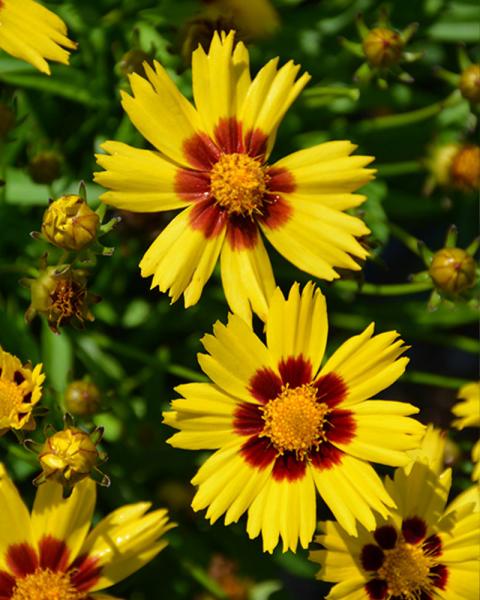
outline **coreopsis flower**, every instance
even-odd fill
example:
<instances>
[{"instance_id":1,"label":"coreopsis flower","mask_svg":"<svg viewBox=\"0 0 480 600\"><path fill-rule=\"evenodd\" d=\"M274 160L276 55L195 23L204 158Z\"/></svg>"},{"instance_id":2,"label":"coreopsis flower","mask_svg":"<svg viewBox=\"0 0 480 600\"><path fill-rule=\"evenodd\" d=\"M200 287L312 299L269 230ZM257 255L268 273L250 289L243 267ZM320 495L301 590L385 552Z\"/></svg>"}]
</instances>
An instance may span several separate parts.
<instances>
[{"instance_id":1,"label":"coreopsis flower","mask_svg":"<svg viewBox=\"0 0 480 600\"><path fill-rule=\"evenodd\" d=\"M33 367L30 363L24 364L15 356L7 352L0 347L0 436L10 430L32 430L35 426L33 412L42 395L42 386L45 376L42 372L42 363Z\"/></svg>"},{"instance_id":2,"label":"coreopsis flower","mask_svg":"<svg viewBox=\"0 0 480 600\"><path fill-rule=\"evenodd\" d=\"M453 426L460 430L467 426L480 427L480 382L473 382L463 386L459 391L458 396L460 401L452 407L453 414L457 417L452 423ZM472 460L474 464L474 468L472 474L472 479L476 480L480 479L480 438L475 444L472 450Z\"/></svg>"},{"instance_id":3,"label":"coreopsis flower","mask_svg":"<svg viewBox=\"0 0 480 600\"><path fill-rule=\"evenodd\" d=\"M170 523L165 508L149 512L150 503L144 502L126 505L111 513L89 532L96 499L96 486L91 480L85 480L78 484L69 498L62 498L62 486L49 482L38 488L31 515L4 469L0 464L0 522L2 534L0 538L0 598L7 600L38 600L42 599L83 600L115 600L112 596L97 592L105 589L124 579L153 559L168 543L161 537L175 525Z\"/></svg>"},{"instance_id":4,"label":"coreopsis flower","mask_svg":"<svg viewBox=\"0 0 480 600\"><path fill-rule=\"evenodd\" d=\"M98 163L106 170L95 174L95 181L110 189L100 198L106 203L121 209L153 213L182 207L182 212L174 218L147 251L140 264L142 277L153 276L152 286L168 292L174 303L183 293L186 307L197 303L220 255L223 287L230 308L248 321L252 310L265 319L269 299L275 288L273 271L261 237L260 230L274 247L297 267L319 278L330 280L338 277L335 267L360 270L358 262L366 258L367 252L356 238L369 232L363 221L343 212L362 203L365 197L351 193L372 178L374 172L364 168L373 158L364 156L349 156L356 146L347 141L330 142L296 152L271 165L268 162L278 127L285 113L310 78L306 73L296 80L300 67L291 61L277 70L277 58L266 64L252 81L250 76L248 52L242 43L234 44L234 33L214 35L208 54L200 47L193 53L192 64L194 107L179 92L161 65L156 62L154 69L145 64L146 80L135 74L129 76L134 96L122 93L122 104L133 123L156 150L142 150L111 140L101 146L106 153L97 156Z\"/></svg>"},{"instance_id":5,"label":"coreopsis flower","mask_svg":"<svg viewBox=\"0 0 480 600\"><path fill-rule=\"evenodd\" d=\"M42 72L50 75L50 69L47 60L68 64L69 60L69 50L75 49L77 45L67 37L67 28L62 19L34 0L0 0L0 48L13 56L29 63Z\"/></svg>"},{"instance_id":6,"label":"coreopsis flower","mask_svg":"<svg viewBox=\"0 0 480 600\"><path fill-rule=\"evenodd\" d=\"M320 524L322 534L316 539L325 549L311 552L310 558L322 566L317 577L336 584L327 596L327 600L445 600L478 598L480 575L480 513L474 496L478 491L470 491L449 507L445 507L451 484L450 468L439 475L426 461L418 460L409 470L397 469L393 480L386 478L386 486L397 505L385 519L379 518L373 531L360 527L358 537L353 537L343 530L339 523L328 521Z\"/></svg>"},{"instance_id":7,"label":"coreopsis flower","mask_svg":"<svg viewBox=\"0 0 480 600\"><path fill-rule=\"evenodd\" d=\"M418 446L424 427L407 416L419 411L412 405L395 401L369 400L396 380L404 371L408 359L400 356L406 350L395 331L374 336L374 324L343 344L320 369L327 338L328 324L324 295L309 282L300 294L298 283L293 286L287 300L278 288L272 297L266 321L266 346L239 315L231 315L227 325L217 323L212 334L201 340L208 354L199 354L199 363L212 382L181 385L176 389L183 398L172 401L172 411L164 413L165 423L180 430L168 440L171 446L190 449L216 449L215 453L206 460L191 482L199 488L192 502L193 510L208 508L206 515L212 523L225 513L225 525L236 521L248 510L247 532L252 539L262 533L264 550L272 552L281 536L284 550L296 550L299 541L304 548L311 540L316 526L316 489L344 528L355 535L358 521L370 529L375 528L374 510L384 515L393 504L369 461L395 466L406 464L411 460L406 451Z\"/></svg>"}]
</instances>

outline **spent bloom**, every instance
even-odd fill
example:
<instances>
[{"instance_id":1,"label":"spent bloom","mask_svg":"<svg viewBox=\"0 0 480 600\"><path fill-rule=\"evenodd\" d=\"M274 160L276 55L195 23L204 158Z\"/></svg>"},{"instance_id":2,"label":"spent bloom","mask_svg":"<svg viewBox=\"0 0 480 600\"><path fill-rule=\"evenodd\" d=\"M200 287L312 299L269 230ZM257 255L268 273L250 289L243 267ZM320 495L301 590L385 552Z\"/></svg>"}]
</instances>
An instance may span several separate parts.
<instances>
[{"instance_id":1,"label":"spent bloom","mask_svg":"<svg viewBox=\"0 0 480 600\"><path fill-rule=\"evenodd\" d=\"M140 262L142 277L153 276L152 288L157 286L175 301L184 293L185 307L196 303L219 258L225 295L232 311L249 320L253 311L265 319L269 299L275 288L273 270L262 240L261 231L277 250L297 267L319 278L330 280L337 278L336 267L358 270L368 253L356 239L370 232L363 222L344 211L362 203L366 198L351 193L372 179L373 171L364 168L373 158L364 156L349 156L356 146L347 141L330 142L296 152L271 165L268 161L281 120L309 79L308 73L296 79L300 68L291 61L278 69L278 59L271 60L251 80L248 51L242 43L234 44L234 32L214 36L207 55L200 46L192 55L192 66L194 106L182 96L161 65L145 66L146 79L134 73L130 78L133 95L122 93L122 104L133 123L156 150L142 150L111 140L101 146L106 153L97 156L98 163L106 170L95 174L95 180L109 190L100 198L106 203L121 209L152 213L179 208L183 209L161 233Z\"/></svg>"},{"instance_id":2,"label":"spent bloom","mask_svg":"<svg viewBox=\"0 0 480 600\"><path fill-rule=\"evenodd\" d=\"M443 458L446 439L443 433L429 425L419 449L409 454L415 459L405 467L397 469L393 479L386 477L385 484L396 504L386 518L379 518L373 532L361 527L356 538L343 530L337 522L328 521L320 524L321 535L315 540L325 548L310 552L310 558L321 565L317 578L335 583L326 600L399 600L472 599L478 597L480 576L480 507L478 490L473 487L460 494L446 507L451 484L451 469L443 470Z\"/></svg>"},{"instance_id":3,"label":"spent bloom","mask_svg":"<svg viewBox=\"0 0 480 600\"><path fill-rule=\"evenodd\" d=\"M42 363L33 367L30 363L24 364L15 356L7 352L0 347L0 437L10 429L17 430L32 430L36 426L32 413L42 394L42 386L45 376L42 372Z\"/></svg>"},{"instance_id":4,"label":"spent bloom","mask_svg":"<svg viewBox=\"0 0 480 600\"><path fill-rule=\"evenodd\" d=\"M266 346L255 334L246 322L237 315L231 315L227 325L216 323L212 335L206 335L202 341L208 354L199 354L199 363L212 382L181 385L176 389L183 398L172 401L172 411L164 413L165 423L181 431L169 438L171 446L195 450L212 449L217 451L205 461L191 482L199 488L192 502L194 510L208 509L206 515L212 523L225 513L225 524L235 522L248 510L247 532L252 539L262 533L264 549L271 552L282 537L284 550L309 546L316 526L316 490L345 529L355 536L358 521L371 531L375 526L374 510L385 516L393 503L369 461L393 466L404 465L410 461L407 451L418 447L424 427L408 416L419 411L414 406L400 402L369 399L394 382L404 371L408 359L400 357L406 348L395 331L374 336L373 324L347 341L321 366L327 340L328 324L324 295L310 283L301 291L296 283L286 300L278 288L273 295L266 320Z\"/></svg>"},{"instance_id":5,"label":"spent bloom","mask_svg":"<svg viewBox=\"0 0 480 600\"><path fill-rule=\"evenodd\" d=\"M96 497L96 485L90 480L84 480L76 486L69 498L62 498L62 486L49 481L39 488L30 514L4 468L0 465L0 557L0 598L7 600L96 600L114 600L113 596L97 593L124 579L153 559L168 543L161 537L175 525L168 521L167 511L163 509L148 512L151 503L143 502L126 505L112 512L90 531Z\"/></svg>"},{"instance_id":6,"label":"spent bloom","mask_svg":"<svg viewBox=\"0 0 480 600\"><path fill-rule=\"evenodd\" d=\"M42 72L50 75L50 68L47 61L51 60L65 64L69 63L69 50L76 49L76 43L67 38L67 29L65 23L55 14L34 0L0 0L0 48L15 57L28 62Z\"/></svg>"}]
</instances>

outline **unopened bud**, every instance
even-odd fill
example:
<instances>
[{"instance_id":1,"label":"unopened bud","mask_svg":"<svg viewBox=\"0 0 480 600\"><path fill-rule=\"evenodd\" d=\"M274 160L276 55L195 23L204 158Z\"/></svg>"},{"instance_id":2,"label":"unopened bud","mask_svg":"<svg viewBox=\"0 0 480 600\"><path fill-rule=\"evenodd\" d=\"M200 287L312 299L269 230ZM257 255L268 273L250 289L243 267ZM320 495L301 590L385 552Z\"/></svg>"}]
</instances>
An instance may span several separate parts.
<instances>
[{"instance_id":1,"label":"unopened bud","mask_svg":"<svg viewBox=\"0 0 480 600\"><path fill-rule=\"evenodd\" d=\"M473 103L480 103L480 64L472 64L462 72L459 83L459 88L463 97Z\"/></svg>"},{"instance_id":2,"label":"unopened bud","mask_svg":"<svg viewBox=\"0 0 480 600\"><path fill-rule=\"evenodd\" d=\"M118 65L123 75L135 73L145 78L144 62L151 64L153 63L152 57L141 49L131 49L124 54Z\"/></svg>"},{"instance_id":3,"label":"unopened bud","mask_svg":"<svg viewBox=\"0 0 480 600\"><path fill-rule=\"evenodd\" d=\"M69 384L65 392L65 406L69 413L75 416L89 416L97 413L100 407L101 397L98 387L93 382L78 380Z\"/></svg>"},{"instance_id":4,"label":"unopened bud","mask_svg":"<svg viewBox=\"0 0 480 600\"><path fill-rule=\"evenodd\" d=\"M35 484L39 484L46 480L51 480L59 483L66 488L71 488L82 479L89 476L93 470L103 459L96 447L101 437L101 430L95 430L90 434L75 427L67 427L62 431L57 432L47 438L38 457L42 470L42 474L36 478Z\"/></svg>"},{"instance_id":5,"label":"unopened bud","mask_svg":"<svg viewBox=\"0 0 480 600\"><path fill-rule=\"evenodd\" d=\"M362 44L364 53L369 64L374 67L380 68L384 68L392 66L396 64L400 61L404 47L404 43L399 33L387 28L381 27L371 29L364 39Z\"/></svg>"},{"instance_id":6,"label":"unopened bud","mask_svg":"<svg viewBox=\"0 0 480 600\"><path fill-rule=\"evenodd\" d=\"M472 191L480 189L480 146L466 145L459 149L453 158L450 168L450 175L452 184L465 190Z\"/></svg>"},{"instance_id":7,"label":"unopened bud","mask_svg":"<svg viewBox=\"0 0 480 600\"><path fill-rule=\"evenodd\" d=\"M446 293L455 295L464 291L469 288L475 283L476 273L476 267L475 260L465 250L458 248L443 248L434 254L429 270L429 274L437 288Z\"/></svg>"},{"instance_id":8,"label":"unopened bud","mask_svg":"<svg viewBox=\"0 0 480 600\"><path fill-rule=\"evenodd\" d=\"M100 221L99 217L79 195L68 195L60 198L53 202L47 209L44 214L42 225L42 232L48 241L58 247L68 250L79 251L95 240Z\"/></svg>"},{"instance_id":9,"label":"unopened bud","mask_svg":"<svg viewBox=\"0 0 480 600\"><path fill-rule=\"evenodd\" d=\"M61 157L56 151L44 151L34 156L31 160L28 166L28 169L30 176L35 183L47 185L58 179L61 173Z\"/></svg>"}]
</instances>

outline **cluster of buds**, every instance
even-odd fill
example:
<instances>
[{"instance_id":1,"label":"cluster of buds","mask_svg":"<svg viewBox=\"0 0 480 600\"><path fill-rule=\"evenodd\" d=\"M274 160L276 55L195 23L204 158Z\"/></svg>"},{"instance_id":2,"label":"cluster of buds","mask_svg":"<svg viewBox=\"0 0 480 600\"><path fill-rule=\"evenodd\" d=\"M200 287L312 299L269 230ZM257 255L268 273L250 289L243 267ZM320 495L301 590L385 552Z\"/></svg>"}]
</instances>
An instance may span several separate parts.
<instances>
[{"instance_id":1,"label":"cluster of buds","mask_svg":"<svg viewBox=\"0 0 480 600\"><path fill-rule=\"evenodd\" d=\"M402 31L397 31L390 25L387 13L383 9L380 13L377 26L371 29L366 26L362 15L358 15L356 21L360 42L354 42L345 38L339 39L342 46L356 56L364 61L355 73L354 80L362 84L368 83L372 78L376 79L378 84L382 89L387 87L387 75L392 74L402 81L409 83L413 81L410 75L402 69L401 64L413 62L419 58L422 54L406 51L405 48L418 27L417 23L410 24Z\"/></svg>"},{"instance_id":2,"label":"cluster of buds","mask_svg":"<svg viewBox=\"0 0 480 600\"><path fill-rule=\"evenodd\" d=\"M103 429L98 427L89 433L73 425L68 415L65 419L64 429L60 431L47 431L45 441L42 445L27 439L26 446L37 454L42 471L34 480L34 485L39 485L48 480L56 482L63 486L64 490L68 494L78 482L87 477L91 477L101 485L108 486L110 482L108 477L97 468L107 459L106 454L100 451L97 447L103 437Z\"/></svg>"},{"instance_id":3,"label":"cluster of buds","mask_svg":"<svg viewBox=\"0 0 480 600\"><path fill-rule=\"evenodd\" d=\"M478 305L478 285L480 270L474 257L480 245L480 238L476 238L466 249L457 247L457 230L455 226L451 226L445 240L444 247L435 252L427 248L424 244L420 244L419 248L427 270L418 273L412 276L412 281L421 282L431 281L433 290L428 303L429 310L435 310L441 303L452 304L459 300L463 299L473 306Z\"/></svg>"},{"instance_id":4,"label":"cluster of buds","mask_svg":"<svg viewBox=\"0 0 480 600\"><path fill-rule=\"evenodd\" d=\"M466 143L451 142L435 146L431 149L429 154L425 161L425 165L429 173L424 189L425 193L430 194L437 185L447 189L456 189L465 193L478 192L480 189L480 146Z\"/></svg>"},{"instance_id":5,"label":"cluster of buds","mask_svg":"<svg viewBox=\"0 0 480 600\"><path fill-rule=\"evenodd\" d=\"M60 327L69 324L83 328L85 321L93 321L94 317L89 306L100 301L100 297L90 292L88 288L89 272L86 267L95 264L97 255L111 256L113 249L102 246L99 241L100 237L110 231L118 221L117 217L102 225L105 212L104 204L95 211L90 208L86 201L83 183L80 187L80 195L65 195L50 203L44 214L40 232L32 232L32 237L46 242L64 251L57 265L49 265L48 252L41 258L40 269L35 271L35 276L22 280L23 284L30 288L31 302L25 316L28 323L38 314L45 316L52 331L59 333ZM73 258L68 260L73 252Z\"/></svg>"}]
</instances>

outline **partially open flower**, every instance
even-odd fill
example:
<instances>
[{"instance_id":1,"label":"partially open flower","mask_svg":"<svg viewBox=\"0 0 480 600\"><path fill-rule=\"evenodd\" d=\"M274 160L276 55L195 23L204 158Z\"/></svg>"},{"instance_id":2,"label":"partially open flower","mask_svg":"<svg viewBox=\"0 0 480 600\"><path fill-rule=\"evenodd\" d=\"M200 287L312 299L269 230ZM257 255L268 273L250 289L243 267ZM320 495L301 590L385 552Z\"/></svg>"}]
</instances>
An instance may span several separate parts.
<instances>
[{"instance_id":1,"label":"partially open flower","mask_svg":"<svg viewBox=\"0 0 480 600\"><path fill-rule=\"evenodd\" d=\"M87 274L84 270L73 269L68 265L58 267L52 266L44 268L36 279L30 279L25 281L31 290L31 303L25 315L26 321L30 322L37 313L44 315L47 319L51 329L57 334L60 327L70 323L77 326L82 327L85 320L93 321L94 317L89 308L89 304L99 302L99 297L89 292L87 286Z\"/></svg>"},{"instance_id":2,"label":"partially open flower","mask_svg":"<svg viewBox=\"0 0 480 600\"><path fill-rule=\"evenodd\" d=\"M15 356L5 351L0 346L0 437L10 429L17 430L32 430L36 426L31 412L40 399L42 392L42 384L45 377L42 371L42 364L38 364L33 368L29 363L24 364Z\"/></svg>"},{"instance_id":3,"label":"partially open flower","mask_svg":"<svg viewBox=\"0 0 480 600\"><path fill-rule=\"evenodd\" d=\"M37 154L29 161L28 170L31 178L35 183L48 185L60 177L61 172L62 158L58 152L51 150L47 150Z\"/></svg>"},{"instance_id":4,"label":"partially open flower","mask_svg":"<svg viewBox=\"0 0 480 600\"><path fill-rule=\"evenodd\" d=\"M93 382L82 380L81 380L71 382L65 392L64 400L66 409L73 415L78 416L89 416L94 414L99 410L101 398L100 392L97 386Z\"/></svg>"},{"instance_id":5,"label":"partially open flower","mask_svg":"<svg viewBox=\"0 0 480 600\"><path fill-rule=\"evenodd\" d=\"M471 64L462 71L458 86L464 98L475 104L480 102L480 64Z\"/></svg>"},{"instance_id":6,"label":"partially open flower","mask_svg":"<svg viewBox=\"0 0 480 600\"><path fill-rule=\"evenodd\" d=\"M44 214L42 225L42 232L48 241L54 245L67 250L78 251L84 248L95 240L100 222L100 218L79 195L65 195L53 202L47 209Z\"/></svg>"},{"instance_id":7,"label":"partially open flower","mask_svg":"<svg viewBox=\"0 0 480 600\"><path fill-rule=\"evenodd\" d=\"M98 465L106 459L105 455L99 452L96 446L100 442L103 432L101 428L96 428L90 434L76 427L66 426L64 430L55 433L47 438L38 456L43 472L33 481L37 485L47 480L55 481L68 490L81 480L91 475Z\"/></svg>"},{"instance_id":8,"label":"partially open flower","mask_svg":"<svg viewBox=\"0 0 480 600\"><path fill-rule=\"evenodd\" d=\"M363 50L368 63L372 66L378 68L383 68L390 67L396 64L401 60L404 44L400 34L392 29L382 27L378 27L369 31L362 43Z\"/></svg>"},{"instance_id":9,"label":"partially open flower","mask_svg":"<svg viewBox=\"0 0 480 600\"><path fill-rule=\"evenodd\" d=\"M476 278L476 264L474 258L461 248L450 247L445 247L435 253L432 260L429 270L429 274L436 287L442 291L454 295L460 293L473 286Z\"/></svg>"}]
</instances>

